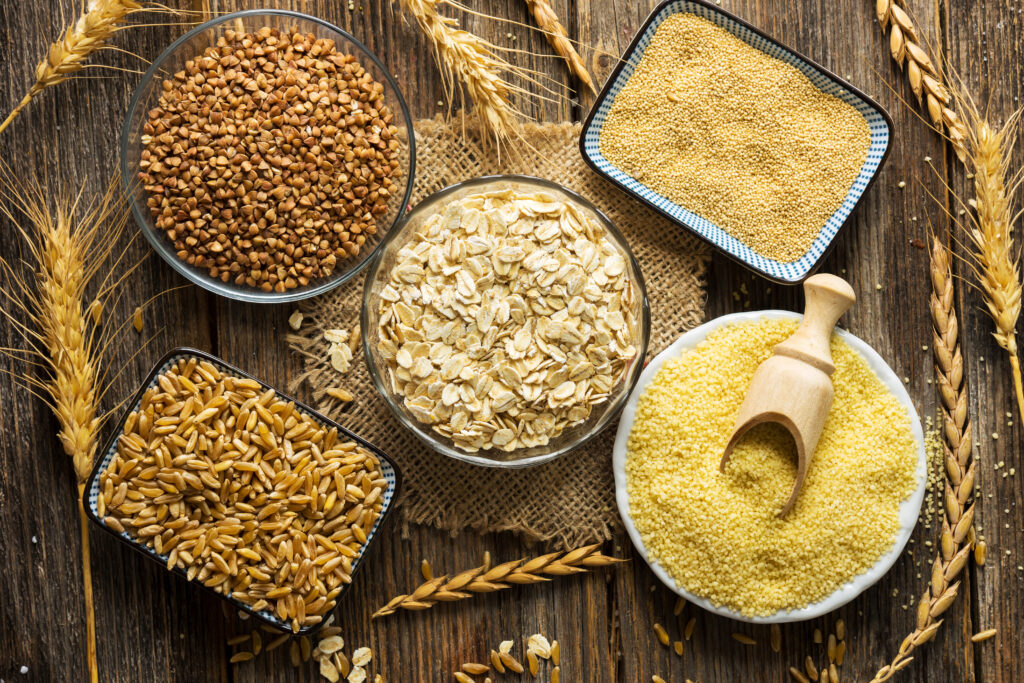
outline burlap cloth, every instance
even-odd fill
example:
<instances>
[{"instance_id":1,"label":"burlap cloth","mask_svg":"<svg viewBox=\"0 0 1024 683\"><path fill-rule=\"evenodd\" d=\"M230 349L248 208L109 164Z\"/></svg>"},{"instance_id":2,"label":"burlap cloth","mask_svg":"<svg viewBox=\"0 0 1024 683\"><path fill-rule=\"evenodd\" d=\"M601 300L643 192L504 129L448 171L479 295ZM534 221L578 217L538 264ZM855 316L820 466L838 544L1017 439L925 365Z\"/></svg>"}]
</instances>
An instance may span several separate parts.
<instances>
[{"instance_id":1,"label":"burlap cloth","mask_svg":"<svg viewBox=\"0 0 1024 683\"><path fill-rule=\"evenodd\" d=\"M614 425L584 447L545 465L519 471L484 468L458 462L429 449L398 423L374 388L361 353L357 353L351 368L342 376L330 366L322 330L330 328L356 329L359 317L364 277L360 276L331 292L300 304L305 320L299 332L289 337L290 347L304 358L304 372L292 381L293 392L306 382L311 386L314 403L324 412L383 449L397 461L404 476L404 491L399 509L403 524L423 522L454 533L467 528L482 532L508 530L565 547L609 538L617 520L611 464ZM592 201L624 233L641 265L651 308L652 332L648 358L702 321L707 250L704 245L608 183L585 165L577 148L580 124L528 124L524 134L532 149L497 160L493 147L483 144L474 123L456 118L450 124L438 119L416 122L417 161L413 205L429 194L458 181L495 173L517 173L545 178L572 189ZM324 394L328 387L344 387L355 399L346 405Z\"/></svg>"}]
</instances>

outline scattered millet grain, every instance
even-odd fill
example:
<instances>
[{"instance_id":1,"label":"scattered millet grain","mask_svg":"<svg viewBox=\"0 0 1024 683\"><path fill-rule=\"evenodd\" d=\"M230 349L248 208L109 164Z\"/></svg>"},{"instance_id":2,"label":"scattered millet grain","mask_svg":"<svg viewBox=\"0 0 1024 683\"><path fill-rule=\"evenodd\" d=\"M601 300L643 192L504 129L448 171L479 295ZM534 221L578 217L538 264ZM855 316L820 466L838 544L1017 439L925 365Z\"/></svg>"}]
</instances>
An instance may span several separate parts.
<instances>
[{"instance_id":1,"label":"scattered millet grain","mask_svg":"<svg viewBox=\"0 0 1024 683\"><path fill-rule=\"evenodd\" d=\"M796 331L797 321L785 319L739 324L714 331L696 348L665 363L641 396L628 445L626 468L630 513L648 552L684 589L746 615L766 615L815 603L873 564L890 548L899 524L898 505L915 490L916 448L906 411L857 352L834 335L832 345L835 397L797 505L783 520L775 517L791 488L796 469L791 437L778 425L759 425L739 444L723 474L718 465L740 403L756 367L770 355L773 347Z\"/></svg>"},{"instance_id":2,"label":"scattered millet grain","mask_svg":"<svg viewBox=\"0 0 1024 683\"><path fill-rule=\"evenodd\" d=\"M795 261L806 252L824 224L844 200L865 159L871 139L866 121L853 107L818 89L800 71L754 48L713 23L692 14L680 13L663 20L632 76L614 99L600 136L600 151L611 163L670 200L712 221L760 254L781 261Z\"/></svg>"}]
</instances>

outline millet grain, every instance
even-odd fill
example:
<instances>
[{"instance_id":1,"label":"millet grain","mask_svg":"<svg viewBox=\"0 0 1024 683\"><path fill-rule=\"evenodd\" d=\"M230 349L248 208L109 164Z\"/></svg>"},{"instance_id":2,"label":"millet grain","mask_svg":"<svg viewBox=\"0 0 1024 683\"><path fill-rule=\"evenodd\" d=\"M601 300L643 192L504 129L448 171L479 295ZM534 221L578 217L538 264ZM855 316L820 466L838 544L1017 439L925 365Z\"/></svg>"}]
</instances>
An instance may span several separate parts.
<instances>
[{"instance_id":1,"label":"millet grain","mask_svg":"<svg viewBox=\"0 0 1024 683\"><path fill-rule=\"evenodd\" d=\"M799 70L754 48L713 23L692 14L680 13L663 20L631 77L614 100L599 137L600 151L611 163L665 197L712 222L760 254L782 262L796 261L807 251L830 215L840 206L864 162L871 140L866 120L852 106L818 89Z\"/></svg>"}]
</instances>

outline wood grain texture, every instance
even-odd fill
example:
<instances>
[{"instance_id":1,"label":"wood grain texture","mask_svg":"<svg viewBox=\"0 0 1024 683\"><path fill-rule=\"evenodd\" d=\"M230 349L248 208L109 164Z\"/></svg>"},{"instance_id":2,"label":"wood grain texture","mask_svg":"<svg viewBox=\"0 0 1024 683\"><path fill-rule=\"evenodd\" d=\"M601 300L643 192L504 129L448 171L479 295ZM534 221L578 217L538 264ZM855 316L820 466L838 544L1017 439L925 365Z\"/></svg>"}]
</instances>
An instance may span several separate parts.
<instances>
[{"instance_id":1,"label":"wood grain texture","mask_svg":"<svg viewBox=\"0 0 1024 683\"><path fill-rule=\"evenodd\" d=\"M464 661L483 661L498 642L542 632L561 641L563 681L647 681L656 673L668 680L787 680L786 670L809 654L821 665L825 647L811 642L815 627L827 632L840 616L846 620L850 643L842 680L865 680L890 657L912 625L916 598L923 592L938 522L918 528L908 552L885 578L853 603L826 618L783 627L783 655L770 651L767 628L738 624L688 607L680 619L672 615L676 596L656 581L620 534L605 550L635 559L629 565L372 621L368 616L388 598L419 583L419 560L428 558L437 574L476 566L487 549L496 563L545 551L506 534L451 536L428 527L394 528L382 540L336 614L349 650L364 644L374 648L374 671L391 681L442 681ZM912 96L889 57L868 0L723 0L722 5L850 80L880 101L896 121L893 154L824 268L848 278L861 299L841 323L875 347L903 377L923 419L937 415L931 368L926 252L914 245L932 229L946 235L950 227L921 185L937 192L940 177L966 187L946 145L921 125L914 110L900 103ZM47 409L17 386L6 372L0 375L0 607L0 680L69 681L82 679L84 621L71 465L53 437L55 424ZM925 647L899 681L1024 681L1020 624L1024 616L1024 539L1019 531L1023 434L1006 412L1012 409L1007 361L993 341L976 292L960 286L962 337L985 492L977 515L990 548L988 566L973 568L936 641ZM285 647L243 665L228 665L227 636L253 628L210 598L99 534L92 534L100 666L103 681L318 681L312 663L293 670ZM131 331L112 350L109 366L123 370L113 395L125 396L166 348L187 344L211 351L280 387L299 369L283 339L290 308L243 305L218 299L187 285L138 240L128 247L131 258L147 258L112 315L121 319L156 292L167 291L146 311L146 333L161 331L148 347ZM89 80L75 80L44 92L0 138L0 155L20 176L100 190L116 167L116 135L138 74L92 69ZM1016 48L1024 38L1019 3L913 2L916 19L999 117L1016 107L1024 79ZM299 0L275 4L314 13L362 37L396 75L416 117L436 114L443 92L428 45L386 0L337 0ZM530 24L525 4L516 0L485 0L471 7L512 21L502 22L461 14L464 25L515 51L508 58L544 74L552 101L523 101L526 112L540 120L582 119L594 98L580 92L540 35L519 24ZM77 3L56 0L45 3L0 3L0 110L8 110L30 84L34 64ZM655 0L560 0L553 3L598 83L603 82ZM708 318L741 309L801 308L800 289L771 285L718 256L709 273ZM151 60L184 29L180 26L152 26L119 32L115 44ZM658 643L651 624L662 623L675 641L692 615L696 629L681 658ZM135 71L146 65L132 56L106 50L97 62ZM7 257L18 254L12 225L0 221L0 248ZM996 640L972 647L968 635L989 626L1001 629ZM19 344L13 326L0 323L0 347ZM243 0L214 0L217 11L256 6ZM752 636L758 644L744 647L729 636L736 631ZM0 358L0 370L21 373L25 368Z\"/></svg>"}]
</instances>

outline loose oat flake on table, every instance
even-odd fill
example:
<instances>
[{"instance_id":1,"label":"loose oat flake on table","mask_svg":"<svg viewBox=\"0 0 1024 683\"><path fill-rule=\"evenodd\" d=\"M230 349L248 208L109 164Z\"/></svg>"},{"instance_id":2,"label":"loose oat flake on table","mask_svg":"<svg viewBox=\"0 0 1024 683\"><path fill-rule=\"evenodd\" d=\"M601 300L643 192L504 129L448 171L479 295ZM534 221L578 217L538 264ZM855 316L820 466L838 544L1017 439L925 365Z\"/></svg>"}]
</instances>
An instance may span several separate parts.
<instances>
[{"instance_id":1,"label":"loose oat flake on table","mask_svg":"<svg viewBox=\"0 0 1024 683\"><path fill-rule=\"evenodd\" d=\"M496 448L506 451L547 444L567 427L586 421L594 405L604 402L637 353L638 322L633 315L639 295L628 278L626 257L606 236L601 225L574 204L545 193L532 194L510 189L472 194L447 205L445 210L430 217L400 250L381 295L378 349L387 363L388 382L414 416L465 451Z\"/></svg>"}]
</instances>

